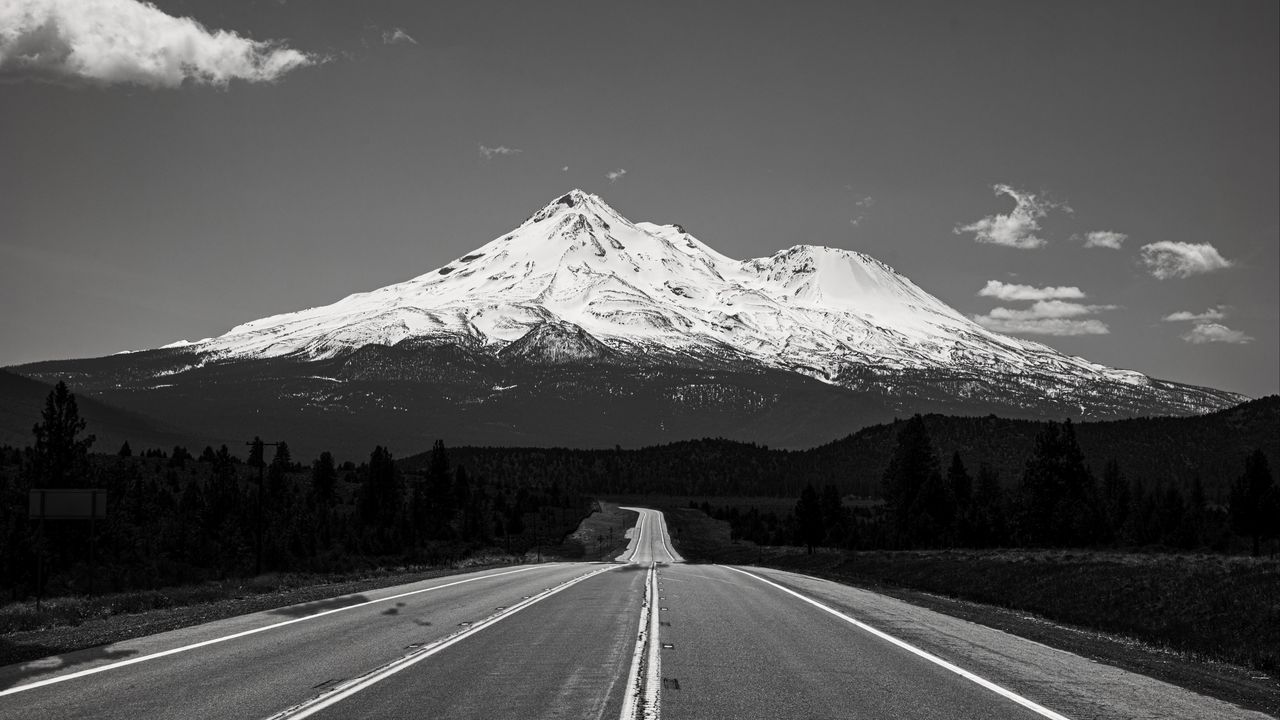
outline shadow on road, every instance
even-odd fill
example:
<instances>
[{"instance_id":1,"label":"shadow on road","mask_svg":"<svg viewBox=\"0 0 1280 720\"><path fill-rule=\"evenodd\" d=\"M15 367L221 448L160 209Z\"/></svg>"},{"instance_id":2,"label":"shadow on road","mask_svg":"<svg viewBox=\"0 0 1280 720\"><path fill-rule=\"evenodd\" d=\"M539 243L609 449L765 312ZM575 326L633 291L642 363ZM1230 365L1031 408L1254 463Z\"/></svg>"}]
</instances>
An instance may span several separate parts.
<instances>
[{"instance_id":1,"label":"shadow on road","mask_svg":"<svg viewBox=\"0 0 1280 720\"><path fill-rule=\"evenodd\" d=\"M57 649L37 644L18 644L0 639L0 652L6 657L24 658L25 664L0 668L0 690L7 689L48 674L60 672L72 667L102 661L112 662L125 659L137 654L137 650L112 650L108 645L60 654L56 654Z\"/></svg>"},{"instance_id":2,"label":"shadow on road","mask_svg":"<svg viewBox=\"0 0 1280 720\"><path fill-rule=\"evenodd\" d=\"M320 612L348 607L366 602L370 599L363 595L352 595L323 600L270 610L270 614L282 615L295 618L313 615Z\"/></svg>"}]
</instances>

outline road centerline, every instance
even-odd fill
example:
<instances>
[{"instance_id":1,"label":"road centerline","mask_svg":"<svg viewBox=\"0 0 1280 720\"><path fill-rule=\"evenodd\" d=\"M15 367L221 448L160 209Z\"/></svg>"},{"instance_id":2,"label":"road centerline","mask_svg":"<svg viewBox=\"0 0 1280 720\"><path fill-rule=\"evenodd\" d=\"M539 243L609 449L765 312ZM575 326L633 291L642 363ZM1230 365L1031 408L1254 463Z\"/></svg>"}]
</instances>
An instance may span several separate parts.
<instances>
[{"instance_id":1,"label":"road centerline","mask_svg":"<svg viewBox=\"0 0 1280 720\"><path fill-rule=\"evenodd\" d=\"M473 624L447 637L420 647L410 653L370 671L359 677L328 689L322 694L304 702L269 716L268 720L302 720L330 707L398 673L527 608L586 580L617 568L611 564L547 589Z\"/></svg>"}]
</instances>

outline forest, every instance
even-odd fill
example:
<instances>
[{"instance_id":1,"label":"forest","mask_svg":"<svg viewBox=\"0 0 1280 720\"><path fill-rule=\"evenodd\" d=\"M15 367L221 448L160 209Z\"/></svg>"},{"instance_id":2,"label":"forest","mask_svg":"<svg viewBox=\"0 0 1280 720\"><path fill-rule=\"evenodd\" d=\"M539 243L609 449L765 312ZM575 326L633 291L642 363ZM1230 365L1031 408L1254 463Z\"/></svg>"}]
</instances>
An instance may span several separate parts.
<instances>
[{"instance_id":1,"label":"forest","mask_svg":"<svg viewBox=\"0 0 1280 720\"><path fill-rule=\"evenodd\" d=\"M438 439L430 451L400 459L379 445L365 458L339 460L326 451L313 459L294 458L286 440L255 438L239 447L99 448L64 383L49 393L27 448L0 447L0 595L11 599L156 587L283 571L340 572L392 563L433 565L485 552L522 556L553 544L561 554L576 550L561 543L591 511L594 499L640 494L678 496L731 526L734 538L762 544L874 549L957 547L1146 547L1240 553L1276 552L1280 496L1271 477L1278 399L1272 397L1207 417L1075 424L922 416L868 429L828 446L797 452L710 438L639 449L448 448ZM103 488L109 511L101 521L31 520L26 509L31 488ZM746 500L751 495L794 500L792 511L761 510ZM1151 474L1174 457L1179 470Z\"/></svg>"}]
</instances>

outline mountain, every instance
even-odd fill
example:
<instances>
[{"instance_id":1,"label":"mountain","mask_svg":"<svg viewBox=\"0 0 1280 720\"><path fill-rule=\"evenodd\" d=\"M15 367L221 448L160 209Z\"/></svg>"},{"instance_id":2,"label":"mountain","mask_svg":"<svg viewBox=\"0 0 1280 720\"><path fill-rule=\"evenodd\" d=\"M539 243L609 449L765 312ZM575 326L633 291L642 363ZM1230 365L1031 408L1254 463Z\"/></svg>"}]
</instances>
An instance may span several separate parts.
<instances>
[{"instance_id":1,"label":"mountain","mask_svg":"<svg viewBox=\"0 0 1280 720\"><path fill-rule=\"evenodd\" d=\"M155 448L171 449L176 445L192 448L200 438L179 428L169 426L142 415L115 407L90 397L81 396L77 397L77 407L87 426L86 431L97 436L91 451L110 453L116 452L125 441L129 441L134 449ZM33 426L40 421L45 402L54 386L0 370L0 444L22 448L33 443Z\"/></svg>"},{"instance_id":2,"label":"mountain","mask_svg":"<svg viewBox=\"0 0 1280 720\"><path fill-rule=\"evenodd\" d=\"M715 434L788 446L810 445L915 411L1106 419L1148 414L1195 415L1244 401L1240 395L1164 381L1061 354L1047 346L990 332L882 263L860 252L801 245L743 262L722 255L677 225L631 222L596 196L576 189L551 202L508 233L427 274L328 305L247 322L218 337L105 358L40 363L14 368L21 374L48 381L66 376L78 389L145 413L222 435L275 433L354 449L378 442L426 446L436 434L455 443L633 445Z\"/></svg>"}]
</instances>

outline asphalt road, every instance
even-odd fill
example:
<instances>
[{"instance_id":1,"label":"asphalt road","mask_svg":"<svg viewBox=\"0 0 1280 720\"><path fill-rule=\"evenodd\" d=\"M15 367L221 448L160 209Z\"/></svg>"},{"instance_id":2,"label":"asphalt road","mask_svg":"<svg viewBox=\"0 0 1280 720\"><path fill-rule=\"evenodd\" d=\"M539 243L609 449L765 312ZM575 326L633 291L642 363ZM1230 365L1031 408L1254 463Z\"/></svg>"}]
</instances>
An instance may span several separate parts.
<instances>
[{"instance_id":1,"label":"asphalt road","mask_svg":"<svg viewBox=\"0 0 1280 720\"><path fill-rule=\"evenodd\" d=\"M659 512L635 508L640 514L628 548L614 563L558 563L482 571L259 613L0 669L0 719L101 718L575 718L1265 718L1169 685L869 592L780 571L682 564Z\"/></svg>"}]
</instances>

